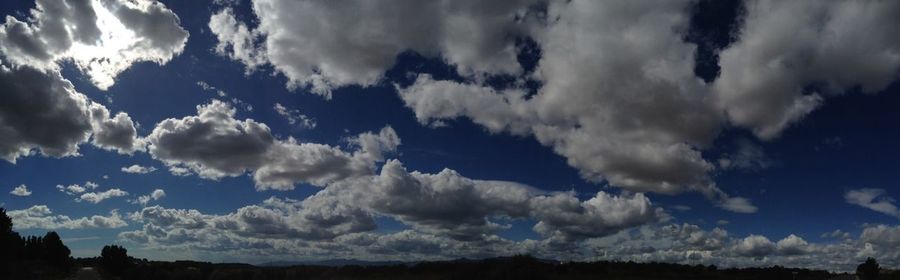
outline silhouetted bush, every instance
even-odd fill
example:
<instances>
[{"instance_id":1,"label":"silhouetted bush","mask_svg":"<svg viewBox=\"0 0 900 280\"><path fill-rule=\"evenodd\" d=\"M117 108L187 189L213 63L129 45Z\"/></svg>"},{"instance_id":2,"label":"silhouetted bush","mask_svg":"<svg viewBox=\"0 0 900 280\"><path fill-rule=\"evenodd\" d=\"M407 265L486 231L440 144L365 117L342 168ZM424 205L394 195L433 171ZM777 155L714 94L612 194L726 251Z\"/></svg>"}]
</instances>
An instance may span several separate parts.
<instances>
[{"instance_id":1,"label":"silhouetted bush","mask_svg":"<svg viewBox=\"0 0 900 280\"><path fill-rule=\"evenodd\" d=\"M860 264L857 268L857 276L862 280L874 280L878 279L880 268L876 260L870 257L864 263Z\"/></svg>"},{"instance_id":2,"label":"silhouetted bush","mask_svg":"<svg viewBox=\"0 0 900 280\"><path fill-rule=\"evenodd\" d=\"M4 208L0 208L0 247L3 247L0 251L0 279L5 279L9 272L11 262L12 262L21 255L24 244L18 233L12 231L13 224L11 218L7 216L6 212Z\"/></svg>"},{"instance_id":3,"label":"silhouetted bush","mask_svg":"<svg viewBox=\"0 0 900 280\"><path fill-rule=\"evenodd\" d=\"M101 265L109 273L120 276L134 264L131 259L127 254L127 249L123 247L115 245L108 245L103 247L101 254Z\"/></svg>"},{"instance_id":4,"label":"silhouetted bush","mask_svg":"<svg viewBox=\"0 0 900 280\"><path fill-rule=\"evenodd\" d=\"M44 259L51 265L55 267L67 268L69 266L70 254L71 252L69 248L63 244L62 240L56 232L50 231L43 238Z\"/></svg>"}]
</instances>

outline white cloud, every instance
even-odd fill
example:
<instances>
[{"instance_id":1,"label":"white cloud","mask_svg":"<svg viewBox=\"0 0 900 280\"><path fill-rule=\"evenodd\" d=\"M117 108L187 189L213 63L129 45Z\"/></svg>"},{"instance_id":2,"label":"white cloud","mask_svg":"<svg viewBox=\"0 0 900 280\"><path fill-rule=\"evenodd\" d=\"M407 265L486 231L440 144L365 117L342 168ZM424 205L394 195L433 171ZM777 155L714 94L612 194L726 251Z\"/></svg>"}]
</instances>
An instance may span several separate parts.
<instances>
[{"instance_id":1,"label":"white cloud","mask_svg":"<svg viewBox=\"0 0 900 280\"><path fill-rule=\"evenodd\" d=\"M494 132L532 135L540 142L564 157L589 181L603 182L632 191L674 194L689 190L699 191L725 209L742 212L752 212L756 209L744 198L732 198L716 187L707 174L716 167L702 157L699 150L711 144L724 120L702 81L693 74L695 46L683 41L682 32L689 22L689 1L670 1L665 3L569 1L550 3L547 25L532 32L541 49L542 56L533 77L543 83L535 95L526 97L525 90L514 88L501 90L475 83L433 80L429 75L420 75L412 86L397 89L401 97L420 122L427 123L464 116Z\"/></svg>"},{"instance_id":2,"label":"white cloud","mask_svg":"<svg viewBox=\"0 0 900 280\"><path fill-rule=\"evenodd\" d=\"M296 109L289 109L285 107L279 103L275 103L274 109L276 112L287 120L289 124L293 125L297 125L299 127L309 129L315 128L317 124L315 120L301 113Z\"/></svg>"},{"instance_id":3,"label":"white cloud","mask_svg":"<svg viewBox=\"0 0 900 280\"><path fill-rule=\"evenodd\" d=\"M190 248L213 251L265 250L266 255L326 253L347 250L356 257L371 255L397 257L397 253L427 259L439 256L494 256L529 252L528 246L548 246L552 243L575 244L586 239L611 235L626 229L658 221L664 214L660 208L654 207L643 194L617 196L601 192L591 199L582 202L571 193L546 194L534 188L513 182L469 179L448 168L436 174L407 171L398 160L389 160L378 174L348 178L329 184L317 193L301 201L289 199L270 198L258 204L242 207L230 213L218 215L206 214L190 209L170 209L157 206L147 207L128 216L133 220L143 224L143 229L120 233L120 239L155 248ZM541 241L528 240L526 245L495 236L496 232L509 228L511 219L533 219L540 224L534 228L549 239ZM409 225L412 229L392 234L376 234L375 217L388 217Z\"/></svg>"},{"instance_id":4,"label":"white cloud","mask_svg":"<svg viewBox=\"0 0 900 280\"><path fill-rule=\"evenodd\" d=\"M160 189L156 189L147 195L142 195L138 197L139 198L133 200L129 200L131 203L140 205L145 206L150 202L152 201L156 201L166 196L166 194L164 190Z\"/></svg>"},{"instance_id":5,"label":"white cloud","mask_svg":"<svg viewBox=\"0 0 900 280\"><path fill-rule=\"evenodd\" d=\"M632 191L671 194L697 190L726 210L748 213L757 211L747 198L731 198L714 184L708 173L717 168L762 169L772 164L758 148L746 145L714 164L701 156L727 124L747 128L763 139L772 139L824 101L825 96L859 85L863 92L878 92L897 77L899 40L895 38L899 5L891 2L860 2L748 1L734 42L721 51L721 76L707 85L694 74L696 45L685 40L694 1L643 2L549 1L546 9L530 9L531 1L506 1L489 6L473 5L467 1L398 2L388 5L318 3L305 1L255 0L252 11L259 23L255 30L237 19L228 7L213 15L208 25L219 38L217 52L244 63L250 71L261 65L270 65L288 78L290 87L303 86L328 97L332 88L348 85L370 86L380 83L384 71L392 67L398 54L410 50L428 57L439 57L455 68L465 81L437 81L421 73L413 86L397 88L403 100L421 123L436 126L445 125L447 119L466 117L492 131L532 136L564 157L589 181L603 182ZM524 73L515 58L516 37L530 37L538 44L541 56L533 73ZM484 76L509 75L516 79L512 86L497 88L485 84ZM529 79L540 84L534 93L520 86ZM806 93L811 84L821 86ZM348 35L334 39L335 32Z\"/></svg>"},{"instance_id":6,"label":"white cloud","mask_svg":"<svg viewBox=\"0 0 900 280\"><path fill-rule=\"evenodd\" d=\"M29 13L30 17L24 21L9 16L0 28L0 52L6 54L6 59L17 65L25 65L50 70L58 69L61 61L71 61L83 72L88 75L96 86L104 90L113 85L115 77L136 62L151 61L160 64L166 63L183 50L188 34L180 25L178 17L161 3L154 1L128 1L108 0L102 1L69 0L65 1L36 1L36 7Z\"/></svg>"},{"instance_id":7,"label":"white cloud","mask_svg":"<svg viewBox=\"0 0 900 280\"><path fill-rule=\"evenodd\" d=\"M865 227L860 237L860 240L865 242L874 244L888 249L900 247L900 226L876 225Z\"/></svg>"},{"instance_id":8,"label":"white cloud","mask_svg":"<svg viewBox=\"0 0 900 280\"><path fill-rule=\"evenodd\" d=\"M117 188L113 188L102 192L90 192L81 194L78 198L74 199L78 202L85 201L95 204L102 202L104 200L116 197L128 196L128 192L122 190Z\"/></svg>"},{"instance_id":9,"label":"white cloud","mask_svg":"<svg viewBox=\"0 0 900 280\"><path fill-rule=\"evenodd\" d=\"M100 192L94 191L100 186L99 184L89 181L84 183L84 185L73 184L66 186L60 185L56 185L57 190L71 196L75 196L75 201L78 202L86 201L95 204L100 203L100 202L111 198L118 197L127 196L128 192L115 188Z\"/></svg>"},{"instance_id":10,"label":"white cloud","mask_svg":"<svg viewBox=\"0 0 900 280\"><path fill-rule=\"evenodd\" d=\"M157 168L152 166L143 166L136 164L126 167L122 167L121 170L122 172L136 174L145 174L153 172L157 170Z\"/></svg>"},{"instance_id":11,"label":"white cloud","mask_svg":"<svg viewBox=\"0 0 900 280\"><path fill-rule=\"evenodd\" d=\"M785 255L800 255L808 253L810 249L809 243L802 238L793 234L792 234L787 237L777 242L776 247L778 253Z\"/></svg>"},{"instance_id":12,"label":"white cloud","mask_svg":"<svg viewBox=\"0 0 900 280\"><path fill-rule=\"evenodd\" d=\"M17 196L29 196L33 193L29 190L28 190L26 185L25 184L21 184L15 188L11 191L10 190L10 194Z\"/></svg>"},{"instance_id":13,"label":"white cloud","mask_svg":"<svg viewBox=\"0 0 900 280\"><path fill-rule=\"evenodd\" d=\"M731 197L729 198L725 198L716 204L717 206L730 211L740 213L754 213L759 209L751 203L750 200L742 197Z\"/></svg>"},{"instance_id":14,"label":"white cloud","mask_svg":"<svg viewBox=\"0 0 900 280\"><path fill-rule=\"evenodd\" d=\"M228 176L237 176L252 171L258 190L273 189L284 190L293 189L296 183L307 183L320 186L339 179L370 174L374 171L376 162L384 161L384 154L395 151L401 141L392 128L386 126L378 134L363 133L348 140L357 150L348 152L334 146L312 143L299 143L294 139L279 140L273 136L268 126L250 119L242 120L235 119L236 110L228 104L214 99L210 104L197 106L197 115L178 119L172 118L161 121L148 137L150 154L155 158L162 161L179 175L184 175L184 170L196 173L203 178L216 179Z\"/></svg>"},{"instance_id":15,"label":"white cloud","mask_svg":"<svg viewBox=\"0 0 900 280\"><path fill-rule=\"evenodd\" d=\"M311 1L253 0L253 10L259 22L257 29L251 29L236 19L231 8L222 9L211 17L209 27L218 39L217 52L245 64L249 71L258 66L268 64L288 78L290 87L310 87L313 92L329 97L332 88L354 84L368 86L376 84L382 77L383 72L392 66L397 55L409 49L430 57L440 57L455 67L459 73L468 76L480 76L486 73L519 73L521 68L516 61L514 34L520 34L524 27L516 21L533 1L504 1L487 3L480 1L406 1L374 4L365 2L325 3ZM329 21L321 21L321 17L327 17Z\"/></svg>"},{"instance_id":16,"label":"white cloud","mask_svg":"<svg viewBox=\"0 0 900 280\"><path fill-rule=\"evenodd\" d=\"M601 191L591 199L584 201L579 201L572 192L534 198L531 206L534 217L539 221L534 227L535 231L546 236L557 237L568 239L578 239L607 236L625 229L657 221L664 217L663 209L653 207L648 198L639 193L629 197L621 196L613 196Z\"/></svg>"},{"instance_id":17,"label":"white cloud","mask_svg":"<svg viewBox=\"0 0 900 280\"><path fill-rule=\"evenodd\" d=\"M97 103L93 103L90 108L91 114L91 123L93 131L93 144L98 147L108 150L114 150L121 154L126 154L130 155L137 151L144 151L146 144L144 140L137 135L136 125L128 114L123 112L117 113L114 117L110 118L110 114L107 108Z\"/></svg>"},{"instance_id":18,"label":"white cloud","mask_svg":"<svg viewBox=\"0 0 900 280\"><path fill-rule=\"evenodd\" d=\"M4 92L0 96L0 129L3 141L0 141L0 157L15 164L17 157L31 155L35 150L46 156L59 157L78 155L78 145L87 141L91 131L90 114L88 110L90 102L84 95L75 91L73 85L57 72L40 70L28 66L10 67L3 65L0 69L0 88Z\"/></svg>"},{"instance_id":19,"label":"white cloud","mask_svg":"<svg viewBox=\"0 0 900 280\"><path fill-rule=\"evenodd\" d=\"M351 180L341 181L327 187L320 195L338 197L339 201L383 215L389 215L422 231L450 236L461 239L473 239L506 227L490 219L498 217L509 217L520 218L529 216L529 199L539 191L530 187L511 182L475 180L464 177L452 170L446 169L436 174L427 174L416 172L408 172L398 160L390 160L382 168L380 174Z\"/></svg>"},{"instance_id":20,"label":"white cloud","mask_svg":"<svg viewBox=\"0 0 900 280\"><path fill-rule=\"evenodd\" d=\"M204 91L211 91L216 93L219 97L223 97L223 98L227 96L226 92L216 87L211 85L204 81L198 81L196 84L201 87Z\"/></svg>"},{"instance_id":21,"label":"white cloud","mask_svg":"<svg viewBox=\"0 0 900 280\"><path fill-rule=\"evenodd\" d=\"M215 244L214 242L223 238L236 239L301 239L310 240L329 239L342 234L372 230L375 226L374 221L370 215L358 209L326 201L318 202L320 198L313 196L301 202L296 200L271 198L258 205L252 205L239 208L235 212L222 215L213 215L203 214L196 210L176 209L169 209L158 206L147 207L132 215L134 220L145 224L143 231L123 233L122 237L132 239L138 237L152 244L185 245L180 242L188 242L200 246L226 246L230 244ZM204 245L199 243L211 242Z\"/></svg>"},{"instance_id":22,"label":"white cloud","mask_svg":"<svg viewBox=\"0 0 900 280\"><path fill-rule=\"evenodd\" d=\"M97 228L120 228L128 225L114 209L109 216L103 216L97 215L73 219L65 215L52 215L50 208L45 205L36 205L26 209L8 211L7 214L13 221L15 229L47 229L51 230L58 229L74 229Z\"/></svg>"},{"instance_id":23,"label":"white cloud","mask_svg":"<svg viewBox=\"0 0 900 280\"><path fill-rule=\"evenodd\" d=\"M895 200L891 197L887 196L885 189L863 188L864 189L851 190L847 192L844 197L847 202L848 203L860 206L881 213L899 218L900 218L900 209L894 204Z\"/></svg>"},{"instance_id":24,"label":"white cloud","mask_svg":"<svg viewBox=\"0 0 900 280\"><path fill-rule=\"evenodd\" d=\"M56 189L69 195L75 195L83 193L88 190L92 190L96 189L99 185L91 181L87 181L82 185L76 184L72 184L67 186L59 185L56 186Z\"/></svg>"},{"instance_id":25,"label":"white cloud","mask_svg":"<svg viewBox=\"0 0 900 280\"><path fill-rule=\"evenodd\" d=\"M718 101L732 123L753 130L756 135L764 139L775 138L787 127L800 120L824 101L825 96L839 93L858 85L863 92L879 92L895 79L900 63L900 40L895 35L900 25L896 15L900 10L900 4L892 1L829 1L823 2L758 0L745 2L746 14L742 17L738 40L720 53L721 76L712 85ZM822 87L807 91L807 87L814 83Z\"/></svg>"},{"instance_id":26,"label":"white cloud","mask_svg":"<svg viewBox=\"0 0 900 280\"><path fill-rule=\"evenodd\" d=\"M78 156L78 145L88 141L92 134L94 146L127 154L143 150L143 142L137 137L134 123L126 113L111 114L106 107L91 101L84 95L76 91L71 83L60 74L61 64L69 62L89 76L95 85L104 90L114 84L114 77L134 63L142 61L152 61L162 65L181 52L188 35L179 25L179 19L161 3L154 1L117 1L113 0L95 1L81 0L47 1L40 0L24 21L8 15L0 27L0 87L3 93L0 97L0 130L4 136L0 146L0 157L14 163L18 157L39 153L51 157Z\"/></svg>"},{"instance_id":27,"label":"white cloud","mask_svg":"<svg viewBox=\"0 0 900 280\"><path fill-rule=\"evenodd\" d=\"M777 245L764 236L758 235L751 235L739 241L734 248L734 250L738 255L747 257L760 258L764 257L774 252Z\"/></svg>"}]
</instances>

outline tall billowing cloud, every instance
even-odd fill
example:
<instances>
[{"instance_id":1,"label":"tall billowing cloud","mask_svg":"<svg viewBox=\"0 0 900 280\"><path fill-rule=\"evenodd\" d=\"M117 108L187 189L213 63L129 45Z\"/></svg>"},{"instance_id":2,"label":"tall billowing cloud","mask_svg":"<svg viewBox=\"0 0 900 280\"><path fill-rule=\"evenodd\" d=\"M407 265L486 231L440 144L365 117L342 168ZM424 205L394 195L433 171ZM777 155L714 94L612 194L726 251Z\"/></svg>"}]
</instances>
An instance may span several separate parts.
<instances>
[{"instance_id":1,"label":"tall billowing cloud","mask_svg":"<svg viewBox=\"0 0 900 280\"><path fill-rule=\"evenodd\" d=\"M534 74L543 84L535 95L529 97L524 89L496 89L486 85L436 80L421 74L413 85L398 89L401 97L420 122L426 123L464 116L494 132L531 135L561 155L589 181L606 182L633 191L674 194L689 190L700 191L727 209L752 212L750 207L728 207L736 202L717 188L706 174L715 167L701 156L699 149L710 145L724 121L703 82L693 74L695 46L683 41L682 33L689 22L689 1L669 1L664 4L645 2L615 2L572 1L550 3L548 18L556 19L534 33L543 53Z\"/></svg>"},{"instance_id":2,"label":"tall billowing cloud","mask_svg":"<svg viewBox=\"0 0 900 280\"><path fill-rule=\"evenodd\" d=\"M228 103L214 100L208 104L197 106L197 115L178 119L172 118L161 121L147 138L150 154L172 168L184 168L205 178L216 179L228 176L237 176L252 171L258 189L292 189L296 183L307 183L321 186L333 181L373 173L376 162L384 161L384 153L395 151L401 141L392 128L386 126L378 134L364 133L350 139L350 143L358 149L349 153L338 147L313 143L299 143L293 138L282 140L274 138L268 126L250 119L242 120L235 119L236 110Z\"/></svg>"},{"instance_id":3,"label":"tall billowing cloud","mask_svg":"<svg viewBox=\"0 0 900 280\"><path fill-rule=\"evenodd\" d=\"M78 145L87 141L92 129L90 120L89 101L86 96L75 91L71 83L63 78L58 72L41 70L28 66L0 67L0 100L0 140L0 154L6 161L15 162L18 157L30 155L34 149L47 156L59 157L77 155Z\"/></svg>"},{"instance_id":4,"label":"tall billowing cloud","mask_svg":"<svg viewBox=\"0 0 900 280\"><path fill-rule=\"evenodd\" d=\"M404 51L411 50L432 57L438 56L455 66L460 74L476 77L489 73L517 74L522 70L516 61L515 36L522 32L516 22L534 0L492 2L474 1L395 1L384 3L345 1L332 2L273 0L253 0L253 10L260 24L254 30L236 19L232 10L227 8L211 16L209 27L219 40L216 52L242 62L250 69L268 63L288 78L290 87L308 87L318 94L329 96L333 88L348 85L370 86L378 83L385 71L393 66L395 57Z\"/></svg>"},{"instance_id":5,"label":"tall billowing cloud","mask_svg":"<svg viewBox=\"0 0 900 280\"><path fill-rule=\"evenodd\" d=\"M900 30L900 19L896 16L900 9L900 3L892 1L782 1L754 0L745 2L746 13L743 18L743 26L738 33L738 40L730 47L723 50L720 55L721 74L713 86L718 101L732 123L750 129L761 138L770 139L779 135L783 129L801 119L823 102L826 96L840 93L858 86L862 92L878 92L897 78L897 72L900 67L900 39L896 35Z\"/></svg>"},{"instance_id":6,"label":"tall billowing cloud","mask_svg":"<svg viewBox=\"0 0 900 280\"><path fill-rule=\"evenodd\" d=\"M157 1L89 1L85 0L51 1L37 1L25 22L9 15L0 27L0 90L0 127L1 135L0 157L14 163L17 158L37 152L46 156L59 157L78 155L78 146L93 137L93 144L101 148L128 154L144 149L143 143L137 136L134 121L125 113L112 114L102 105L94 102L75 90L72 84L60 74L60 62L71 61L101 89L106 89L114 83L113 78L134 63L142 61L151 61L162 64L181 52L188 35L180 26L177 16Z\"/></svg>"}]
</instances>

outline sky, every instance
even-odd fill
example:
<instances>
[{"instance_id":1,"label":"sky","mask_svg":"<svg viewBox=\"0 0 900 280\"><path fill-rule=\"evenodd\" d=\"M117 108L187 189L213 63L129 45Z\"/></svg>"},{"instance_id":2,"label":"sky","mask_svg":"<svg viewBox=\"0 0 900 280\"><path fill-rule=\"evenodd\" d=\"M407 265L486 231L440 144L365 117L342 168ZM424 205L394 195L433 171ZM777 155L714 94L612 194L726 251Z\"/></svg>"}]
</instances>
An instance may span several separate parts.
<instances>
[{"instance_id":1,"label":"sky","mask_svg":"<svg viewBox=\"0 0 900 280\"><path fill-rule=\"evenodd\" d=\"M305 261L331 259L420 261L529 254L546 259L655 261L735 267L779 265L849 271L867 257L876 257L883 266L900 268L900 210L897 205L900 158L900 84L897 80L900 67L900 3L893 1L590 1L521 0L484 3L480 1L316 1L268 0L162 1L143 0L25 0L0 3L5 19L0 32L0 201L20 233L37 235L56 230L76 256L96 256L104 244L123 244L132 256L158 260L190 259L219 262Z\"/></svg>"}]
</instances>

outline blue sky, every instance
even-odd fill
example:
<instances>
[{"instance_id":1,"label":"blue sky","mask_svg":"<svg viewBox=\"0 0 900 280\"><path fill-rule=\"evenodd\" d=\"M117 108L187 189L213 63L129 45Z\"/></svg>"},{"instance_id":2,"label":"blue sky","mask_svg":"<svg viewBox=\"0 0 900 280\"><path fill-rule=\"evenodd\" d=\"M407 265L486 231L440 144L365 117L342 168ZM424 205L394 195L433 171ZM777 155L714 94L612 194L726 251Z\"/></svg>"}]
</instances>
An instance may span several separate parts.
<instances>
[{"instance_id":1,"label":"blue sky","mask_svg":"<svg viewBox=\"0 0 900 280\"><path fill-rule=\"evenodd\" d=\"M524 252L550 258L571 259L600 258L712 263L741 266L780 263L818 267L811 259L828 258L847 265L824 268L845 269L864 256L896 258L897 204L900 158L898 58L900 42L864 36L859 48L878 54L886 66L872 70L858 52L815 48L829 35L797 33L796 42L786 43L774 39L768 22L807 8L838 18L857 9L844 2L830 4L747 2L652 5L581 7L598 15L573 15L565 3L535 1L475 12L444 4L436 13L459 13L483 32L514 32L474 42L503 45L514 51L514 61L492 62L505 53L457 53L455 46L472 43L453 35L426 36L413 30L406 37L368 38L348 18L361 17L373 22L370 33L391 25L378 22L394 14L323 5L312 5L298 19L323 8L333 14L331 29L288 24L268 13L281 4L285 13L300 6L261 1L164 1L152 5L178 18L146 21L153 25L175 24L188 34L160 54L139 51L104 91L74 54L59 52L42 71L57 72L79 92L114 114L125 111L133 122L136 142L149 141L149 148L122 153L101 144L78 142L76 155L54 156L25 140L15 142L32 151L0 161L3 194L0 200L8 212L43 205L72 219L95 216L116 217L127 226L58 226L43 220L18 231L30 235L56 229L77 256L95 256L106 243L124 244L134 256L165 260L188 258L217 261L302 260L326 257L419 259L490 256ZM480 200L456 200L428 217L428 204L413 212L375 203L361 208L377 225L363 230L343 230L327 238L286 237L252 226L280 226L272 221L229 228L215 223L244 207L265 204L287 216L277 220L303 229L291 212L312 207L305 205L284 210L263 202L270 198L301 201L319 193L363 190L362 196L392 195L365 189L389 165L400 163L433 195L453 197L455 187L419 178L451 169L464 178L476 179L474 190L488 190L483 180L494 180L514 190L530 190L528 206L541 199L573 197L582 203L602 194L612 197L574 212L577 222L538 210L491 210L474 222L475 236L451 216L479 206ZM368 153L359 135L371 132L383 146L360 172L316 182L317 178L295 177L289 187L267 187L256 175L266 164L249 164L241 172L204 178L196 173L215 169L213 160L163 155L163 137L152 138L160 121L198 115L198 106L210 106L219 100L233 111L232 120L263 123L277 143L317 143L344 153ZM635 141L621 141L616 135L648 134L642 145L695 151L707 167L684 184L681 157L653 172L641 168L658 160L615 162L619 155L593 143L612 143L632 159L642 157ZM557 103L494 119L492 113L508 107L479 106L492 101L477 98L507 94L504 90L524 92L526 101L554 95ZM647 91L648 96L692 96L637 105L608 103L644 94L642 86L616 84L633 78L636 70L649 85L669 78L681 87L671 92ZM193 209L206 216L203 230L152 220L146 207ZM851 31L885 20L873 34L890 34L900 23L875 13L871 21L829 22L796 20L796 30L845 27ZM545 14L598 19L604 24L634 27L633 33L596 28L617 41L597 41L576 26L590 21L574 19L567 27L547 19ZM223 41L227 27L210 28L216 15L254 32L243 57L234 41ZM56 187L90 182L99 186L82 193L119 189L129 194L93 203ZM5 67L41 67L22 59L6 21L0 59ZM662 54L648 62L633 57L628 35L658 39L655 32L670 32L672 42L651 42L636 47ZM673 225L683 233L693 231L722 244L698 247L676 236L660 235ZM511 11L523 20L510 20L510 30L484 27L491 12ZM715 124L670 122L653 117L660 111L671 120L709 109ZM487 94L456 95L459 99L431 95L440 81L457 90L488 89ZM540 126L557 126L591 138L582 143L569 138L539 135ZM240 244L223 248L172 236L177 231L202 238L205 234ZM3 3L2 13L24 21L35 2ZM570 33L576 38L569 60L559 59L555 38ZM292 124L274 109L276 103L315 122L315 127ZM648 24L612 17L602 9L647 16ZM319 75L330 95L317 92L303 67ZM293 48L320 55L278 57L279 48ZM886 9L898 9L896 4L865 2L859 10ZM133 201L160 188L165 195L142 205ZM134 165L157 169L146 174L125 173L120 169ZM802 238L800 255L790 250L789 235ZM381 131L388 126L402 143L394 147ZM625 247L649 245L657 251L631 254ZM585 80L596 75L598 83L565 77L568 66ZM581 110L571 101L595 102L595 110ZM169 171L172 166L191 169L194 174L179 176ZM765 47L786 52L770 57L755 51ZM32 194L20 197L10 192L24 184ZM170 234L152 238L152 226L161 227ZM598 64L576 56L602 54ZM137 42L164 42L149 33ZM491 241L489 249L459 249ZM379 241L365 245L349 242L366 237ZM778 108L784 98L794 98L790 109ZM820 98L806 111L803 97ZM572 114L565 120L533 115ZM612 107L613 117L592 115ZM653 72L654 59L669 68ZM515 106L516 97L506 95L505 106ZM344 39L360 45L328 45ZM715 227L727 231L725 238L713 234ZM550 226L550 230L538 230L537 222ZM769 64L745 61L770 58ZM568 245L605 253L596 255ZM277 152L261 161L277 161ZM677 27L655 30L644 25ZM154 17L148 7L135 8ZM774 78L756 72L781 73ZM672 74L670 69L695 69ZM514 126L526 122L524 133ZM641 71L628 67L645 63ZM521 70L508 72L510 63ZM754 68L761 64L778 69Z\"/></svg>"}]
</instances>

